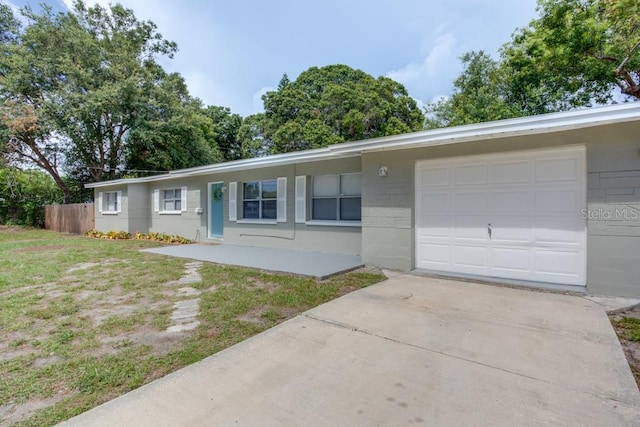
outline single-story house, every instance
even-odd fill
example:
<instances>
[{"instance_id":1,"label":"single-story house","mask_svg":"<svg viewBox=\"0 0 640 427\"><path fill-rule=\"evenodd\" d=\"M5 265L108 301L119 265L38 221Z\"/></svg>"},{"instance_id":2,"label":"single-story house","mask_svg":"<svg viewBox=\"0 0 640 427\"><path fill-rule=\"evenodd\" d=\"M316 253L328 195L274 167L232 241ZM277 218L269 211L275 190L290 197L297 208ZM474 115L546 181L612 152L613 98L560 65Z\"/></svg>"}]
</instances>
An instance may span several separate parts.
<instances>
[{"instance_id":1,"label":"single-story house","mask_svg":"<svg viewBox=\"0 0 640 427\"><path fill-rule=\"evenodd\" d=\"M411 133L329 146L324 148L178 170L163 175L87 184L95 191L95 227L100 231L118 230L177 234L198 241L220 241L230 244L361 255L364 264L407 271L420 270L446 275L556 285L597 294L640 297L640 102Z\"/></svg>"}]
</instances>

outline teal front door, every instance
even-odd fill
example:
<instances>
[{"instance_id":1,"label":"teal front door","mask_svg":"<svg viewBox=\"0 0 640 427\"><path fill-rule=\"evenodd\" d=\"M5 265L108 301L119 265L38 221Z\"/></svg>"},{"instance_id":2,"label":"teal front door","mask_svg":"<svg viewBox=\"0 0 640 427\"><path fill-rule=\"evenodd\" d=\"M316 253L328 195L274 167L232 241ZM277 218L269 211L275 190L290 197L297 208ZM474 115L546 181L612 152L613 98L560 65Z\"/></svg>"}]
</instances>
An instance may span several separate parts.
<instances>
[{"instance_id":1,"label":"teal front door","mask_svg":"<svg viewBox=\"0 0 640 427\"><path fill-rule=\"evenodd\" d=\"M209 237L218 238L223 237L223 224L224 220L223 215L223 182L210 183L210 195L209 193L210 206Z\"/></svg>"}]
</instances>

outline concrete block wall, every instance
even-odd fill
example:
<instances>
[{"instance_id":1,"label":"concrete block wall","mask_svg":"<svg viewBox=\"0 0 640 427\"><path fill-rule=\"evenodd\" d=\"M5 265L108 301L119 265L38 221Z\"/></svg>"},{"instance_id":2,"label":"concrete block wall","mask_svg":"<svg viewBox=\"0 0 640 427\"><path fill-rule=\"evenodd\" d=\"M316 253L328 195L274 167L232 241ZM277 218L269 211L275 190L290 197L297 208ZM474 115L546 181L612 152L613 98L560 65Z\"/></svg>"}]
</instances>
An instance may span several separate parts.
<instances>
[{"instance_id":1,"label":"concrete block wall","mask_svg":"<svg viewBox=\"0 0 640 427\"><path fill-rule=\"evenodd\" d=\"M406 271L413 269L413 244L414 238L413 215L413 197L414 187L411 160L404 155L392 154L385 152L378 152L363 156L362 240L363 252L363 261L367 264ZM387 176L379 176L378 169L384 165L387 169Z\"/></svg>"},{"instance_id":2,"label":"concrete block wall","mask_svg":"<svg viewBox=\"0 0 640 427\"><path fill-rule=\"evenodd\" d=\"M636 124L624 124L613 127L606 127L597 139L591 139L587 145L588 181L587 193L588 197L587 274L587 288L589 293L621 296L640 297L640 140Z\"/></svg>"}]
</instances>

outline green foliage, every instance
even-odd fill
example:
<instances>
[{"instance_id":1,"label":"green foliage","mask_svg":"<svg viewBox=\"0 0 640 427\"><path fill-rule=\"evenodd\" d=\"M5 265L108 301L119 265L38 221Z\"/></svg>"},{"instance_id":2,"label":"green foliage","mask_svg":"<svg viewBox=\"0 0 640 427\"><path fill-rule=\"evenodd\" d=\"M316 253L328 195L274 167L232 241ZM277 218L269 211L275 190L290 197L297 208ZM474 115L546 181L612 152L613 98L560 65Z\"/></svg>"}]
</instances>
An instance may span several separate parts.
<instances>
[{"instance_id":1,"label":"green foliage","mask_svg":"<svg viewBox=\"0 0 640 427\"><path fill-rule=\"evenodd\" d=\"M44 206L48 204L60 203L62 199L62 194L53 181L48 175L40 171L34 170L22 171L11 168L0 168L0 224L14 224L38 227L44 227Z\"/></svg>"},{"instance_id":2,"label":"green foliage","mask_svg":"<svg viewBox=\"0 0 640 427\"><path fill-rule=\"evenodd\" d=\"M239 130L241 147L247 152L262 154L256 149L260 144L267 153L280 153L322 147L332 144L413 131L422 129L423 115L402 85L386 77L375 78L359 70L355 70L345 65L331 65L322 68L311 67L292 82L284 75L275 91L266 93L263 97L265 113L247 118Z\"/></svg>"},{"instance_id":3,"label":"green foliage","mask_svg":"<svg viewBox=\"0 0 640 427\"><path fill-rule=\"evenodd\" d=\"M616 320L612 320L612 322L617 329L619 334L621 338L631 341L640 341L640 319L635 317L624 316L621 318Z\"/></svg>"},{"instance_id":4,"label":"green foliage","mask_svg":"<svg viewBox=\"0 0 640 427\"><path fill-rule=\"evenodd\" d=\"M212 147L217 147L226 161L240 159L244 158L241 145L238 137L240 128L243 122L240 115L231 113L230 109L226 107L216 106L208 106L202 113L212 120L212 124L211 135L209 141Z\"/></svg>"},{"instance_id":5,"label":"green foliage","mask_svg":"<svg viewBox=\"0 0 640 427\"><path fill-rule=\"evenodd\" d=\"M483 53L470 52L461 58L466 68L456 81L453 95L449 98L429 105L427 127L432 128L559 111L619 101L640 99L640 3L636 0L538 0L539 16L526 27L516 30L511 41L502 47L499 60L493 60Z\"/></svg>"},{"instance_id":6,"label":"green foliage","mask_svg":"<svg viewBox=\"0 0 640 427\"><path fill-rule=\"evenodd\" d=\"M519 111L510 103L506 100L505 82L507 78L499 62L494 60L483 51L466 53L461 59L464 69L461 75L455 80L453 94L448 98L429 104L426 109L427 115L425 122L425 128L436 128L468 124L502 119L521 115Z\"/></svg>"},{"instance_id":7,"label":"green foliage","mask_svg":"<svg viewBox=\"0 0 640 427\"><path fill-rule=\"evenodd\" d=\"M190 97L184 80L178 73L165 76L152 93L147 102L145 113L127 137L126 166L128 170L153 171L165 171L204 165L220 161L222 157L214 137L214 123L202 107L200 101ZM129 175L141 175L135 172Z\"/></svg>"},{"instance_id":8,"label":"green foliage","mask_svg":"<svg viewBox=\"0 0 640 427\"><path fill-rule=\"evenodd\" d=\"M70 187L78 187L77 183L122 177L124 169L167 170L201 165L222 160L214 133L214 121L208 117L200 102L190 96L183 78L176 74L167 74L157 60L163 56L171 58L177 49L175 43L165 40L151 21L139 21L131 11L118 4L105 8L99 5L89 7L79 0L74 3L74 11L55 15L45 6L39 14L27 8L20 11L19 21L5 5L0 10L0 137L4 158L19 164L34 164L50 174L64 193L64 202L70 202L74 198L84 199L87 195L79 190L74 197ZM71 179L63 178L62 168Z\"/></svg>"}]
</instances>

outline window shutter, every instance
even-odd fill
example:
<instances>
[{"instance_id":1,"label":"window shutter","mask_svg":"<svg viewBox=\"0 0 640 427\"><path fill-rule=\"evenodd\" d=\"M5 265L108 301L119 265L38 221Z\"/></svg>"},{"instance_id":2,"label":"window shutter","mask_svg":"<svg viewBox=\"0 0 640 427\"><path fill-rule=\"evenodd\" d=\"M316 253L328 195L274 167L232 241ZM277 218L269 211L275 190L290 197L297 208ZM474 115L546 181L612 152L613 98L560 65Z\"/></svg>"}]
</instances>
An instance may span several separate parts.
<instances>
[{"instance_id":1,"label":"window shutter","mask_svg":"<svg viewBox=\"0 0 640 427\"><path fill-rule=\"evenodd\" d=\"M229 221L237 221L237 182L229 182Z\"/></svg>"},{"instance_id":2,"label":"window shutter","mask_svg":"<svg viewBox=\"0 0 640 427\"><path fill-rule=\"evenodd\" d=\"M159 212L160 203L159 196L159 189L154 189L153 194L153 207L155 212Z\"/></svg>"},{"instance_id":3,"label":"window shutter","mask_svg":"<svg viewBox=\"0 0 640 427\"><path fill-rule=\"evenodd\" d=\"M119 213L121 212L121 205L122 195L122 191L117 191L117 197L116 201L117 207L116 212Z\"/></svg>"},{"instance_id":4,"label":"window shutter","mask_svg":"<svg viewBox=\"0 0 640 427\"><path fill-rule=\"evenodd\" d=\"M287 183L287 177L277 177L277 222L287 222L287 205L286 201Z\"/></svg>"},{"instance_id":5,"label":"window shutter","mask_svg":"<svg viewBox=\"0 0 640 427\"><path fill-rule=\"evenodd\" d=\"M103 211L103 192L99 192L98 195L98 209L99 213L102 213Z\"/></svg>"},{"instance_id":6,"label":"window shutter","mask_svg":"<svg viewBox=\"0 0 640 427\"><path fill-rule=\"evenodd\" d=\"M187 186L182 186L181 191L181 210L182 212L186 212L187 210Z\"/></svg>"},{"instance_id":7,"label":"window shutter","mask_svg":"<svg viewBox=\"0 0 640 427\"><path fill-rule=\"evenodd\" d=\"M295 223L306 223L306 176L296 176L295 181Z\"/></svg>"}]
</instances>

